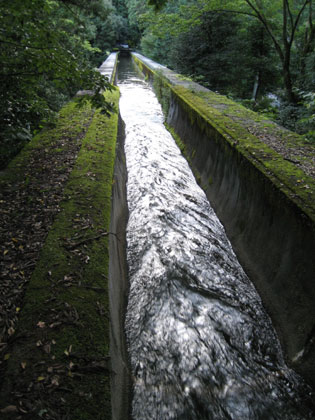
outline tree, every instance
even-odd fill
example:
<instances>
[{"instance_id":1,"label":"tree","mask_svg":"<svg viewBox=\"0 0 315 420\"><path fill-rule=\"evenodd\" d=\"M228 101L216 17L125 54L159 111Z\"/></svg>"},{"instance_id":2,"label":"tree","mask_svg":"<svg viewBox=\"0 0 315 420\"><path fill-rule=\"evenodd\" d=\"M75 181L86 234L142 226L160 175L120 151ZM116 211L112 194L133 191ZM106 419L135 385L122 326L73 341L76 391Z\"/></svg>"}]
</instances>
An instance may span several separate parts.
<instances>
[{"instance_id":1,"label":"tree","mask_svg":"<svg viewBox=\"0 0 315 420\"><path fill-rule=\"evenodd\" d=\"M196 2L182 0L178 0L167 4L158 14L147 8L139 15L135 15L144 32L141 42L141 48L144 54L190 77L209 88L237 98L250 99L252 95L254 82L257 78L255 97L273 89L278 82L278 73L279 63L271 46L271 41L264 29L255 18L237 14L209 11L204 11L200 14L200 9ZM133 1L133 9L138 11L137 2Z\"/></svg>"},{"instance_id":2,"label":"tree","mask_svg":"<svg viewBox=\"0 0 315 420\"><path fill-rule=\"evenodd\" d=\"M199 0L190 4L191 15L197 22L203 14L210 11L218 13L229 13L255 19L259 21L272 41L281 62L283 80L288 99L292 103L297 103L297 98L293 88L292 71L292 51L296 37L298 32L303 33L305 40L302 51L302 57L307 55L313 47L315 32L313 20L312 0L219 0ZM166 4L167 0L149 0L149 4L154 5L158 11Z\"/></svg>"},{"instance_id":3,"label":"tree","mask_svg":"<svg viewBox=\"0 0 315 420\"><path fill-rule=\"evenodd\" d=\"M90 57L95 51L88 39L89 26L89 18L93 11L106 16L108 12L101 0L95 0L90 3L91 9L86 7L86 2L79 0L12 0L8 1L0 0L0 60L1 64L0 71L0 142L1 154L11 155L17 151L23 143L31 138L33 133L40 125L43 120L49 120L55 111L59 109L63 102L80 89L92 89L95 93L94 102L108 110L109 106L105 101L101 91L109 87L107 80L96 71L90 63Z\"/></svg>"}]
</instances>

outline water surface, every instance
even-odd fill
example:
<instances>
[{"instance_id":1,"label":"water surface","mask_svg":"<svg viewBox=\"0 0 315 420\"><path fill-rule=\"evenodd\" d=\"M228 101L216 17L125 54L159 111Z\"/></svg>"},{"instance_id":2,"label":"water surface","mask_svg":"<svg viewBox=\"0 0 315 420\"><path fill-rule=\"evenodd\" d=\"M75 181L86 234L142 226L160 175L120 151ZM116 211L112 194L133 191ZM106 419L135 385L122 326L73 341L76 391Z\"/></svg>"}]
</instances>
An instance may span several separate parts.
<instances>
[{"instance_id":1,"label":"water surface","mask_svg":"<svg viewBox=\"0 0 315 420\"><path fill-rule=\"evenodd\" d=\"M126 126L125 154L128 174L127 193L129 216L127 231L127 259L129 270L130 289L125 326L130 357L133 383L132 415L135 420L193 419L231 419L235 420L274 419L309 419L314 418L307 405L309 391L298 376L285 365L277 337L255 289L237 260L223 227L215 214L204 193L197 184L190 169L171 136L164 126L161 108L150 86L124 58L120 58L118 77L121 94L120 111Z\"/></svg>"}]
</instances>

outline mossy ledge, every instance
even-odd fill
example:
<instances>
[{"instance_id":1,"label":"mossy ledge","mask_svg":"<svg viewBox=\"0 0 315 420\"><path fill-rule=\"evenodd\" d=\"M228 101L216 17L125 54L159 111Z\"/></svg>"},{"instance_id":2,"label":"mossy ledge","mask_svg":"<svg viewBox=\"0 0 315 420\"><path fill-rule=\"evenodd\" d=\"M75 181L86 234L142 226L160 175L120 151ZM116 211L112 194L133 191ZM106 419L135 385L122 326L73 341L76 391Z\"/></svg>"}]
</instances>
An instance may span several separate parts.
<instances>
[{"instance_id":1,"label":"mossy ledge","mask_svg":"<svg viewBox=\"0 0 315 420\"><path fill-rule=\"evenodd\" d=\"M315 388L315 275L315 201L315 184L313 179L305 174L302 170L265 144L240 122L245 119L247 126L251 124L268 131L271 124L264 118L227 99L183 78L166 68L136 53L133 59L153 85L166 113L167 123L181 145L181 149L195 173L200 174L199 182L224 226L235 251L245 270L258 290L277 330L288 363ZM273 133L278 132L280 137L288 139L287 146L292 147L293 142L304 143L301 137L277 126Z\"/></svg>"},{"instance_id":2,"label":"mossy ledge","mask_svg":"<svg viewBox=\"0 0 315 420\"><path fill-rule=\"evenodd\" d=\"M19 414L26 418L61 418L74 420L111 419L110 378L112 374L109 353L110 326L108 292L108 247L111 204L112 185L118 122L117 111L109 118L97 111L91 111L88 106L82 111L89 114L93 119L83 139L81 148L65 189L61 209L50 230L38 261L27 288L17 330L5 358L7 365L1 388L0 407L16 407L18 412L2 412L1 418L18 418ZM23 159L27 159L34 147L48 147L54 137L47 132L37 138L16 160L12 167L17 164L23 176ZM116 88L112 93L105 93L118 109L119 92ZM81 112L71 104L67 106L67 116L70 107L74 114ZM78 134L82 129L80 119L76 121Z\"/></svg>"}]
</instances>

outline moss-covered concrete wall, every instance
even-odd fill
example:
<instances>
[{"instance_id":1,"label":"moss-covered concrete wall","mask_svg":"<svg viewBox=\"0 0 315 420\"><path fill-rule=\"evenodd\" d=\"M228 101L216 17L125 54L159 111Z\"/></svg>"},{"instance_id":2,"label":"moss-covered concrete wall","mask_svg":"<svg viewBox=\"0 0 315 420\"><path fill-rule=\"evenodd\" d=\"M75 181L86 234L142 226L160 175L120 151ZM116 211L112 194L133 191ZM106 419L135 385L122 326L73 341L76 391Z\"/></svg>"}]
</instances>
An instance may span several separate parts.
<instances>
[{"instance_id":1,"label":"moss-covered concrete wall","mask_svg":"<svg viewBox=\"0 0 315 420\"><path fill-rule=\"evenodd\" d=\"M306 379L311 385L315 387L315 259L315 207L314 202L315 182L293 164L278 154L231 117L232 112L240 118L243 114L264 132L271 125L253 113L249 116L248 111L224 97L213 93L157 64L136 53L133 58L145 75L151 79L167 117L167 123L181 147L207 196L224 226L241 263L259 292L281 340L288 363ZM300 142L299 136L278 128L278 134ZM230 108L230 112L221 111Z\"/></svg>"},{"instance_id":2,"label":"moss-covered concrete wall","mask_svg":"<svg viewBox=\"0 0 315 420\"><path fill-rule=\"evenodd\" d=\"M18 189L20 183L29 195L28 184L47 194L53 194L43 183L43 174L35 170L30 174L29 163L37 150L42 157L43 171L47 160L52 160L55 165L68 166L68 159L57 159L57 155L70 143L79 144L79 152L71 168L59 202L56 196L54 205L60 204L60 209L51 225L38 260L33 255L31 262L36 267L25 286L22 282L19 287L25 287L25 295L16 309L16 317L19 316L16 331L11 330L12 337L8 343L4 356L0 353L2 363L0 387L0 419L70 418L77 420L101 419L108 420L115 418L111 396L115 392L111 388L111 380L114 375L110 354L110 332L112 325L110 310L108 279L109 275L109 237L116 237L115 232L110 231L111 202L118 122L119 89L104 93L106 99L114 105L115 111L108 117L87 104L82 108L77 108L75 100L64 106L54 128L44 130L35 137L1 174L0 189ZM107 67L108 75L111 81L115 79L116 55L112 55L111 66ZM25 207L29 206L36 212L31 195L25 202ZM40 194L33 198L45 205ZM27 248L21 251L26 253L25 259L29 262ZM17 292L12 288L12 295ZM42 172L50 176L50 172ZM43 211L51 211L49 207Z\"/></svg>"}]
</instances>

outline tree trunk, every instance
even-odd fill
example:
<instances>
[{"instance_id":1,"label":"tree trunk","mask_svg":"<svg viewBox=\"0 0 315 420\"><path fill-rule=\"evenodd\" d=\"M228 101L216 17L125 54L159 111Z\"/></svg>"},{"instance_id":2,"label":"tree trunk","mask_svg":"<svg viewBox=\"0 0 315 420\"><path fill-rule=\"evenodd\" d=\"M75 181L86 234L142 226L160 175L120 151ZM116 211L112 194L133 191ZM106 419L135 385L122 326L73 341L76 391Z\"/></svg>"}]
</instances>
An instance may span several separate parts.
<instances>
[{"instance_id":1,"label":"tree trunk","mask_svg":"<svg viewBox=\"0 0 315 420\"><path fill-rule=\"evenodd\" d=\"M252 96L252 100L255 101L257 100L258 91L259 87L259 73L257 73L255 77L255 79L253 89Z\"/></svg>"},{"instance_id":2,"label":"tree trunk","mask_svg":"<svg viewBox=\"0 0 315 420\"><path fill-rule=\"evenodd\" d=\"M292 78L291 77L290 67L284 60L283 65L283 74L284 84L288 101L293 104L297 104L298 100L297 96L296 95L293 90Z\"/></svg>"},{"instance_id":3,"label":"tree trunk","mask_svg":"<svg viewBox=\"0 0 315 420\"><path fill-rule=\"evenodd\" d=\"M291 51L293 36L293 34L290 35L290 41L288 38L287 28L288 24L288 8L287 10L288 5L286 0L283 0L283 45L284 49L282 58L283 72L283 76L284 84L288 101L293 104L297 104L297 98L293 91L293 87L291 73Z\"/></svg>"}]
</instances>

